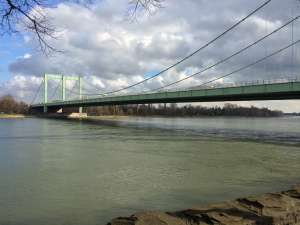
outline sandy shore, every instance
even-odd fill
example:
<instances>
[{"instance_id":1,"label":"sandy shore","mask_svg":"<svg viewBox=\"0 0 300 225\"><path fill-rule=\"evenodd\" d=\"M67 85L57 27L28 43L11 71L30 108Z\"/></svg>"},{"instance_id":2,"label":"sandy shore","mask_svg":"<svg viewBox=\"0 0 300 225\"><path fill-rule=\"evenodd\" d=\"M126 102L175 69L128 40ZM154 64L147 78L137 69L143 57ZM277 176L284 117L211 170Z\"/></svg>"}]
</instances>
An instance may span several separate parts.
<instances>
[{"instance_id":1,"label":"sandy shore","mask_svg":"<svg viewBox=\"0 0 300 225\"><path fill-rule=\"evenodd\" d=\"M87 116L87 118L85 119L90 120L97 120L95 121L100 120L120 120L125 119L130 117L128 116L117 116L111 115L113 116Z\"/></svg>"},{"instance_id":2,"label":"sandy shore","mask_svg":"<svg viewBox=\"0 0 300 225\"><path fill-rule=\"evenodd\" d=\"M240 198L235 200L222 203L188 209L176 212L142 212L126 217L120 217L112 220L108 225L188 225L258 225L300 225L300 185L294 189L277 193L270 193L255 197Z\"/></svg>"},{"instance_id":3,"label":"sandy shore","mask_svg":"<svg viewBox=\"0 0 300 225\"><path fill-rule=\"evenodd\" d=\"M0 114L0 119L20 119L25 118L25 115L21 114Z\"/></svg>"},{"instance_id":4,"label":"sandy shore","mask_svg":"<svg viewBox=\"0 0 300 225\"><path fill-rule=\"evenodd\" d=\"M77 120L86 121L101 121L116 120L120 120L128 118L130 116L87 116L86 113L78 114L80 113L64 114L60 114L54 113L52 114L50 113L45 115L43 114L33 115L36 117L48 118L63 119Z\"/></svg>"}]
</instances>

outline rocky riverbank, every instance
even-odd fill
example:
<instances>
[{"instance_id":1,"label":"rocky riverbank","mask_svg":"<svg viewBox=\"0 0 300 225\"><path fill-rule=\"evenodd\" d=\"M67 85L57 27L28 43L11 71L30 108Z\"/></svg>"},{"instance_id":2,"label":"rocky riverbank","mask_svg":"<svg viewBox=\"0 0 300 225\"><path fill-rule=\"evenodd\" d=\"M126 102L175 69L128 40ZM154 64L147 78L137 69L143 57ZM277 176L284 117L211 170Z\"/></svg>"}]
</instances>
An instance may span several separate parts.
<instances>
[{"instance_id":1,"label":"rocky riverbank","mask_svg":"<svg viewBox=\"0 0 300 225\"><path fill-rule=\"evenodd\" d=\"M108 225L188 225L211 225L215 224L230 225L300 225L300 185L294 189L278 193L270 193L255 197L240 198L232 201L201 207L193 208L176 212L143 212L132 215L128 217L120 217L112 220Z\"/></svg>"}]
</instances>

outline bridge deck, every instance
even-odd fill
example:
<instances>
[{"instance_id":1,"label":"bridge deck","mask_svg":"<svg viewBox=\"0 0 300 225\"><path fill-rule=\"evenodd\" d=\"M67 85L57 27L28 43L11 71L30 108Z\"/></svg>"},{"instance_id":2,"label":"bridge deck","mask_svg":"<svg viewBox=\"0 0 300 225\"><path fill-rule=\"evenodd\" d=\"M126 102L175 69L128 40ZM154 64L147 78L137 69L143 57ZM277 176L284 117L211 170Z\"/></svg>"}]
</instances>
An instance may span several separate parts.
<instances>
[{"instance_id":1,"label":"bridge deck","mask_svg":"<svg viewBox=\"0 0 300 225\"><path fill-rule=\"evenodd\" d=\"M50 102L45 105L48 107L75 107L96 106L113 105L136 104L159 103L173 103L196 102L207 102L228 101L273 100L300 99L300 81L296 81L292 82L269 84L263 84L234 87L229 87L206 89L199 89L182 91L162 92L143 94L116 96L94 98L78 100L60 101ZM32 105L32 108L39 108L44 106L44 103Z\"/></svg>"}]
</instances>

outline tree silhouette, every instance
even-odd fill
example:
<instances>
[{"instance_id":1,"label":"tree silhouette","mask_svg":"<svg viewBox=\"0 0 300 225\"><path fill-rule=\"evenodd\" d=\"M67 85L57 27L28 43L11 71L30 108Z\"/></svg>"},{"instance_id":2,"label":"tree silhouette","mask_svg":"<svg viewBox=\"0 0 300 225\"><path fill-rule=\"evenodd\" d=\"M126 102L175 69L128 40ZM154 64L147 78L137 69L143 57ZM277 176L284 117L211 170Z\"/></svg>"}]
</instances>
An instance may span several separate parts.
<instances>
[{"instance_id":1,"label":"tree silhouette","mask_svg":"<svg viewBox=\"0 0 300 225\"><path fill-rule=\"evenodd\" d=\"M1 34L2 35L6 33L10 34L15 33L20 31L20 29L25 29L26 31L33 32L38 41L40 49L45 53L49 51L58 51L54 47L50 45L48 40L51 39L56 38L55 35L56 30L51 24L50 20L47 16L44 9L48 5L42 0L0 0L0 14L1 20L0 24Z\"/></svg>"},{"instance_id":2,"label":"tree silhouette","mask_svg":"<svg viewBox=\"0 0 300 225\"><path fill-rule=\"evenodd\" d=\"M283 112L275 110L271 110L266 108L258 108L253 106L249 107L244 107L233 104L225 104L224 107L219 107L217 106L210 108L197 105L187 105L182 107L178 107L176 103L172 103L165 106L160 104L156 105L152 105L150 104L146 105L142 104L138 105L111 106L89 107L84 110L90 115L118 115L141 116L167 116L172 117L176 116L181 117L188 117L211 116L230 116L253 117L275 117L282 116Z\"/></svg>"},{"instance_id":3,"label":"tree silhouette","mask_svg":"<svg viewBox=\"0 0 300 225\"><path fill-rule=\"evenodd\" d=\"M140 10L145 10L149 12L150 12L155 9L160 8L164 5L163 4L164 0L131 0L130 3L131 4L134 6L133 9L133 13L135 14Z\"/></svg>"},{"instance_id":4,"label":"tree silhouette","mask_svg":"<svg viewBox=\"0 0 300 225\"><path fill-rule=\"evenodd\" d=\"M28 106L26 103L17 101L12 96L8 95L0 97L0 113L15 114L24 114L28 112Z\"/></svg>"},{"instance_id":5,"label":"tree silhouette","mask_svg":"<svg viewBox=\"0 0 300 225\"><path fill-rule=\"evenodd\" d=\"M49 44L51 39L56 39L57 32L55 28L51 23L51 18L49 18L44 8L50 7L50 0L0 0L0 35L6 34L6 33L10 34L18 32L22 29L24 29L35 34L35 36L38 41L40 50L46 54L55 51L61 51ZM163 0L129 0L129 4L134 5L133 10L134 15L141 10L151 11L154 8L162 7L161 6ZM80 4L90 4L93 0L73 0Z\"/></svg>"}]
</instances>

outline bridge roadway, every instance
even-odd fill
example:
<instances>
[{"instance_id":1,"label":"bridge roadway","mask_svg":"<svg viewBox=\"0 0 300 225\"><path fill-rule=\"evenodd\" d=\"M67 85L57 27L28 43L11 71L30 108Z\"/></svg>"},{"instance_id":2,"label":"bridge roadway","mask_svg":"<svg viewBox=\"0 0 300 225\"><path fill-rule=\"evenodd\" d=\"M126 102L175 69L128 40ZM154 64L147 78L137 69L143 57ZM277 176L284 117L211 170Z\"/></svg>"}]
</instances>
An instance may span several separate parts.
<instances>
[{"instance_id":1,"label":"bridge roadway","mask_svg":"<svg viewBox=\"0 0 300 225\"><path fill-rule=\"evenodd\" d=\"M154 93L136 94L115 96L101 97L77 100L57 101L52 102L35 104L31 106L34 109L40 110L45 106L49 109L55 109L65 107L80 107L97 106L114 105L137 104L160 103L174 103L197 102L209 102L232 101L241 101L264 100L277 100L300 99L300 81L287 81L289 82L278 83L249 85L230 87L214 88L185 90L179 91L158 92Z\"/></svg>"}]
</instances>

